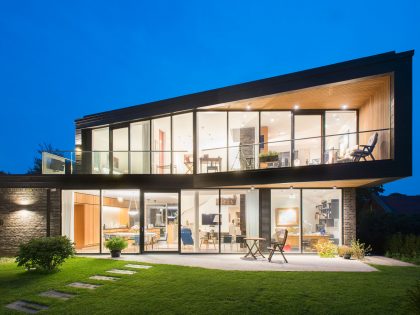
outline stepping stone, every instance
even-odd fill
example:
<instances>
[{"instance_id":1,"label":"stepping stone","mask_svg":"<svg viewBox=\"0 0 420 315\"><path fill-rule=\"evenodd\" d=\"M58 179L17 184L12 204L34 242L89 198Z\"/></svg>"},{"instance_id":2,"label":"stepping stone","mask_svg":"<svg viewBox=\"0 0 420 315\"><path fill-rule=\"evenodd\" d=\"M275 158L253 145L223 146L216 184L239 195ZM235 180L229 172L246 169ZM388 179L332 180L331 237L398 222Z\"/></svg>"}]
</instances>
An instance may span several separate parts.
<instances>
[{"instance_id":1,"label":"stepping stone","mask_svg":"<svg viewBox=\"0 0 420 315\"><path fill-rule=\"evenodd\" d=\"M18 300L7 305L5 306L8 308L14 310L19 311L30 314L34 314L40 311L49 309L48 308L48 306L43 305L35 303Z\"/></svg>"},{"instance_id":2,"label":"stepping stone","mask_svg":"<svg viewBox=\"0 0 420 315\"><path fill-rule=\"evenodd\" d=\"M46 291L39 294L41 296L46 297L55 298L63 300L67 300L75 296L75 294L68 293L52 290L48 291Z\"/></svg>"},{"instance_id":3,"label":"stepping stone","mask_svg":"<svg viewBox=\"0 0 420 315\"><path fill-rule=\"evenodd\" d=\"M68 286L78 288L88 289L92 290L97 288L101 286L101 285L96 284L92 284L80 282L76 282L68 284Z\"/></svg>"},{"instance_id":4,"label":"stepping stone","mask_svg":"<svg viewBox=\"0 0 420 315\"><path fill-rule=\"evenodd\" d=\"M129 270L117 269L112 269L105 272L111 273L120 274L122 274L131 275L136 273L136 271Z\"/></svg>"},{"instance_id":5,"label":"stepping stone","mask_svg":"<svg viewBox=\"0 0 420 315\"><path fill-rule=\"evenodd\" d=\"M94 280L109 281L115 281L119 279L120 278L115 277L107 276L94 275L96 276L92 276L88 278Z\"/></svg>"},{"instance_id":6,"label":"stepping stone","mask_svg":"<svg viewBox=\"0 0 420 315\"><path fill-rule=\"evenodd\" d=\"M128 264L123 267L131 268L142 269L148 269L153 267L151 266L142 265L134 264Z\"/></svg>"}]
</instances>

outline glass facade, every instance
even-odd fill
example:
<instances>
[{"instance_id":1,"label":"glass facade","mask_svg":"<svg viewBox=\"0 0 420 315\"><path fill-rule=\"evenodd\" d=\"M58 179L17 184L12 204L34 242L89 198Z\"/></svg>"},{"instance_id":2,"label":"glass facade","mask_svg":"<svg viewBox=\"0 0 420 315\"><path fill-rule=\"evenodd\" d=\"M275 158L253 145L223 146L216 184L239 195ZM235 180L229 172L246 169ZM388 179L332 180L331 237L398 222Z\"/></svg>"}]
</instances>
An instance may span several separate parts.
<instances>
[{"instance_id":1,"label":"glass facade","mask_svg":"<svg viewBox=\"0 0 420 315\"><path fill-rule=\"evenodd\" d=\"M150 121L143 121L130 124L130 152L131 174L150 174Z\"/></svg>"}]
</instances>

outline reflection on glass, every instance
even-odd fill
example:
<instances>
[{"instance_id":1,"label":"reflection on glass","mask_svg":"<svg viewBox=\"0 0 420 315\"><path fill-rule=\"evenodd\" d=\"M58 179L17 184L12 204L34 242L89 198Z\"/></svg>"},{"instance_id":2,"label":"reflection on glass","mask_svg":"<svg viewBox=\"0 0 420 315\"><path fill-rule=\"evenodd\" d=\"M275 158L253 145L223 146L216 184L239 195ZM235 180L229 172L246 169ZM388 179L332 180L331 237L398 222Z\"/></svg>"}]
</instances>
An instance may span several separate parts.
<instances>
[{"instance_id":1,"label":"reflection on glass","mask_svg":"<svg viewBox=\"0 0 420 315\"><path fill-rule=\"evenodd\" d=\"M337 245L341 244L340 228L341 198L341 189L303 189L302 202L303 211L302 220L302 228L303 232L302 245L304 252L316 252L316 243L332 240Z\"/></svg>"},{"instance_id":2,"label":"reflection on glass","mask_svg":"<svg viewBox=\"0 0 420 315\"><path fill-rule=\"evenodd\" d=\"M75 244L76 253L100 253L100 194L99 190L63 190L62 195L62 233L71 239Z\"/></svg>"},{"instance_id":3,"label":"reflection on glass","mask_svg":"<svg viewBox=\"0 0 420 315\"><path fill-rule=\"evenodd\" d=\"M294 166L313 165L322 164L321 157L321 115L294 115L295 119L295 134L294 161Z\"/></svg>"},{"instance_id":4,"label":"reflection on glass","mask_svg":"<svg viewBox=\"0 0 420 315\"><path fill-rule=\"evenodd\" d=\"M357 145L357 113L354 111L326 111L325 116L325 148L324 159L325 163L330 164L339 162L352 161L352 157L350 155L352 151Z\"/></svg>"},{"instance_id":5,"label":"reflection on glass","mask_svg":"<svg viewBox=\"0 0 420 315\"><path fill-rule=\"evenodd\" d=\"M150 122L148 121L133 123L130 126L130 138L131 162L131 174L149 174L150 172Z\"/></svg>"},{"instance_id":6,"label":"reflection on glass","mask_svg":"<svg viewBox=\"0 0 420 315\"><path fill-rule=\"evenodd\" d=\"M300 212L300 189L273 189L271 192L271 235L272 241L276 241L276 233L281 229L288 229L288 236L284 250L291 252L300 252Z\"/></svg>"},{"instance_id":7,"label":"reflection on glass","mask_svg":"<svg viewBox=\"0 0 420 315\"><path fill-rule=\"evenodd\" d=\"M128 159L128 128L119 128L112 130L113 138L113 144L112 163L113 167L112 170L113 174L129 174Z\"/></svg>"},{"instance_id":8,"label":"reflection on glass","mask_svg":"<svg viewBox=\"0 0 420 315\"><path fill-rule=\"evenodd\" d=\"M145 228L144 237L144 246L145 251L178 251L178 193L145 193L144 196L145 213L144 224Z\"/></svg>"},{"instance_id":9,"label":"reflection on glass","mask_svg":"<svg viewBox=\"0 0 420 315\"><path fill-rule=\"evenodd\" d=\"M229 170L247 170L256 168L258 157L258 146L254 144L259 143L259 133L258 129L259 121L259 116L258 112L228 112L229 130L229 138L228 136L229 143Z\"/></svg>"},{"instance_id":10,"label":"reflection on glass","mask_svg":"<svg viewBox=\"0 0 420 315\"><path fill-rule=\"evenodd\" d=\"M172 119L173 125L173 174L192 174L193 172L193 117L192 113L186 113L188 114L174 115Z\"/></svg>"},{"instance_id":11,"label":"reflection on glass","mask_svg":"<svg viewBox=\"0 0 420 315\"><path fill-rule=\"evenodd\" d=\"M92 130L92 174L109 174L110 170L109 163L109 128L101 128Z\"/></svg>"},{"instance_id":12,"label":"reflection on glass","mask_svg":"<svg viewBox=\"0 0 420 315\"><path fill-rule=\"evenodd\" d=\"M172 118L168 117L161 118L152 120L152 164L153 174L171 174L171 119Z\"/></svg>"},{"instance_id":13,"label":"reflection on glass","mask_svg":"<svg viewBox=\"0 0 420 315\"><path fill-rule=\"evenodd\" d=\"M227 112L199 112L197 115L198 141L199 153L197 157L198 167L198 173L204 173L226 171L227 161Z\"/></svg>"},{"instance_id":14,"label":"reflection on glass","mask_svg":"<svg viewBox=\"0 0 420 315\"><path fill-rule=\"evenodd\" d=\"M260 144L260 154L259 156L260 168L268 168L287 167L291 165L291 122L292 116L291 112L285 111L261 112Z\"/></svg>"},{"instance_id":15,"label":"reflection on glass","mask_svg":"<svg viewBox=\"0 0 420 315\"><path fill-rule=\"evenodd\" d=\"M139 253L140 243L140 211L139 190L102 190L102 241L103 246L102 251L105 252L109 251L105 247L105 242L110 239L116 237L120 237L124 239L128 242L128 247L122 251L128 253Z\"/></svg>"},{"instance_id":16,"label":"reflection on glass","mask_svg":"<svg viewBox=\"0 0 420 315\"><path fill-rule=\"evenodd\" d=\"M183 190L181 193L181 216L182 220L181 225L181 252L193 252L216 253L219 251L219 226L220 222L219 207L217 203L219 192L218 190Z\"/></svg>"},{"instance_id":17,"label":"reflection on glass","mask_svg":"<svg viewBox=\"0 0 420 315\"><path fill-rule=\"evenodd\" d=\"M220 206L220 215L218 218L221 225L221 233L220 238L221 248L221 252L230 252L228 253L242 252L246 252L245 237L259 237L259 194L258 190L221 190L221 200L217 202Z\"/></svg>"}]
</instances>

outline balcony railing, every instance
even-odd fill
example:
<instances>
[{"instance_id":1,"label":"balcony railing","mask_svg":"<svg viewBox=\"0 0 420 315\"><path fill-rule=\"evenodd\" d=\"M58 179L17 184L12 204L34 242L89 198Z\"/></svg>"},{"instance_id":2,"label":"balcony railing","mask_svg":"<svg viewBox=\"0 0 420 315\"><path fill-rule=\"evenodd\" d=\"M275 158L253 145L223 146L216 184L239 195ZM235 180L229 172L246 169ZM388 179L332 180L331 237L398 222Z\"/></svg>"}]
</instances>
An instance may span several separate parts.
<instances>
[{"instance_id":1,"label":"balcony railing","mask_svg":"<svg viewBox=\"0 0 420 315\"><path fill-rule=\"evenodd\" d=\"M316 137L309 137L296 139L234 145L226 147L208 148L202 148L195 159L193 152L184 151L67 151L43 152L42 162L43 168L43 174L193 174L195 160L197 164L197 173L204 173L251 170L271 168L300 167L311 165L346 163L356 163L368 160L380 160L391 159L391 136L390 129L377 129L367 131L343 133Z\"/></svg>"}]
</instances>

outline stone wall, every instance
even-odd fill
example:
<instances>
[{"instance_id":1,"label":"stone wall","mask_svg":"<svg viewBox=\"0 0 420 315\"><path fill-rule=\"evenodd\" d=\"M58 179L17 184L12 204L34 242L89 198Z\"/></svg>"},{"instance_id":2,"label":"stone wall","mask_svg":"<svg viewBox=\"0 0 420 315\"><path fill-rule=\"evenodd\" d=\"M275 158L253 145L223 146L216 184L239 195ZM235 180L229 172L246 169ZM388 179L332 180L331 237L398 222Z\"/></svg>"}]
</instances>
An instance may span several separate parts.
<instances>
[{"instance_id":1,"label":"stone wall","mask_svg":"<svg viewBox=\"0 0 420 315\"><path fill-rule=\"evenodd\" d=\"M44 188L0 188L0 256L6 256L15 255L19 244L35 237L41 237L49 234L52 236L61 234L60 189L54 189L49 190Z\"/></svg>"},{"instance_id":2,"label":"stone wall","mask_svg":"<svg viewBox=\"0 0 420 315\"><path fill-rule=\"evenodd\" d=\"M356 188L347 188L343 190L343 244L350 245L351 240L356 238Z\"/></svg>"}]
</instances>

